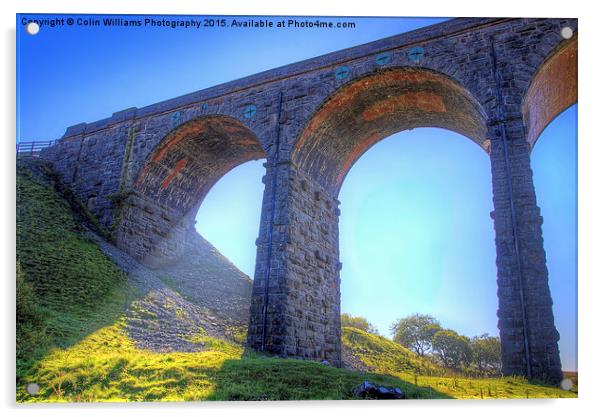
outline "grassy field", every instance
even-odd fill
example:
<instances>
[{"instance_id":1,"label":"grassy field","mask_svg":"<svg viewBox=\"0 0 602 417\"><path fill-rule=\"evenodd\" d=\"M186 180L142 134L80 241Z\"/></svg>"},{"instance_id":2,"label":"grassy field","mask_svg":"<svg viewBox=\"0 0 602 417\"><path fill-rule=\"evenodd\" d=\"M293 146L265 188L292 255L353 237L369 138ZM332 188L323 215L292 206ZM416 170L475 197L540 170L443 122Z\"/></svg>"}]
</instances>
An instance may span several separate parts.
<instances>
[{"instance_id":1,"label":"grassy field","mask_svg":"<svg viewBox=\"0 0 602 417\"><path fill-rule=\"evenodd\" d=\"M433 364L426 359L422 359L404 347L383 337L370 334L358 329L350 328L343 328L342 342L375 372L395 376L404 381L412 383L415 388L431 389L435 392L455 398L470 399L523 398L577 397L577 385L570 391L564 391L558 388L530 383L525 379L520 377L490 378L469 378L459 375Z\"/></svg>"},{"instance_id":2,"label":"grassy field","mask_svg":"<svg viewBox=\"0 0 602 417\"><path fill-rule=\"evenodd\" d=\"M97 331L69 349L55 349L33 369L30 376L24 379L24 384L35 381L42 388L36 397L29 396L24 389L19 389L17 396L20 401L138 401L249 400L326 399L339 399L350 398L351 390L365 379L381 384L400 386L413 398L446 397L421 388L416 389L410 384L391 376L377 375L365 375L322 365L315 362L269 358L250 354L245 356L242 346L216 340L209 350L196 353L155 353L136 349L125 333L121 322Z\"/></svg>"},{"instance_id":3,"label":"grassy field","mask_svg":"<svg viewBox=\"0 0 602 417\"><path fill-rule=\"evenodd\" d=\"M206 337L203 341L209 350L195 353L157 353L137 349L127 336L122 321L98 330L73 346L65 349L55 348L23 378L17 392L17 400L25 402L51 401L173 401L224 400L297 400L320 399L352 399L352 389L366 379L377 384L402 388L410 399L470 398L469 399L576 397L576 392L568 392L555 388L530 384L522 378L472 379L457 377L425 376L407 372L405 368L399 371L399 364L394 356L388 362L383 362L377 371L370 373L357 372L325 366L315 362L264 357L251 353L245 354L242 346ZM345 336L354 335L358 344L360 339L370 340L373 336L356 329L345 328ZM28 382L36 382L41 388L37 396L29 396L24 388ZM371 357L370 350L365 350L365 357ZM399 346L400 353L406 349Z\"/></svg>"},{"instance_id":4,"label":"grassy field","mask_svg":"<svg viewBox=\"0 0 602 417\"><path fill-rule=\"evenodd\" d=\"M351 399L353 387L365 380L381 385L401 388L409 398L424 399L449 398L497 398L576 397L576 386L570 391L529 383L522 378L470 379L450 375L443 369L421 358L399 345L384 338L351 328L343 328L343 342L352 354L372 370L368 373L335 368L314 362L272 358L245 351L241 344L210 338L201 332L191 342L203 344L205 351L193 353L170 352L158 353L137 348L125 331L124 310L138 295L128 287L125 277L119 270L84 233L76 213L56 192L50 177L35 175L20 166L17 178L17 362L16 395L19 402L59 401L165 401ZM41 389L36 395L29 395L24 388L30 383L37 383Z\"/></svg>"}]
</instances>

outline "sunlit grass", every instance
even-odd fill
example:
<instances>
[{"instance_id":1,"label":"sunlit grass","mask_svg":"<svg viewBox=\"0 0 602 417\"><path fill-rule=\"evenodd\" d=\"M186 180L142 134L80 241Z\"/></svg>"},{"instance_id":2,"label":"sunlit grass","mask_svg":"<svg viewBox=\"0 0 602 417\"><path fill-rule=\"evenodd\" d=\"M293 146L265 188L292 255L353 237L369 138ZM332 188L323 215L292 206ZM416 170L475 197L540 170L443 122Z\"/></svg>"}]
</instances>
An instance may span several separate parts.
<instances>
[{"instance_id":1,"label":"sunlit grass","mask_svg":"<svg viewBox=\"0 0 602 417\"><path fill-rule=\"evenodd\" d=\"M30 402L43 401L188 401L211 400L263 400L350 399L353 388L366 379L374 383L402 388L408 397L421 399L450 398L494 399L499 398L542 398L575 397L576 392L568 392L555 388L530 384L522 378L473 379L457 377L426 376L388 369L394 362L381 362L382 366L373 373L363 373L325 366L315 362L264 357L256 354L245 354L240 345L199 335L209 350L201 352L187 353L176 352L159 353L138 349L125 333L123 321L97 331L70 348L53 350L24 377L17 393L18 401ZM26 393L25 386L33 381L40 386L39 394L32 396ZM367 349L364 357L371 354Z\"/></svg>"},{"instance_id":2,"label":"sunlit grass","mask_svg":"<svg viewBox=\"0 0 602 417\"><path fill-rule=\"evenodd\" d=\"M410 382L417 387L431 389L455 398L469 399L524 398L544 398L577 397L577 385L570 391L565 391L558 388L529 383L525 378L519 377L489 378L468 378L454 373L418 356L402 346L383 337L368 333L358 329L348 327L343 329L343 343L358 357L375 372L396 376L405 381Z\"/></svg>"},{"instance_id":3,"label":"sunlit grass","mask_svg":"<svg viewBox=\"0 0 602 417\"><path fill-rule=\"evenodd\" d=\"M164 401L300 399L337 399L349 396L350 390L365 378L359 373L346 371L321 365L315 362L275 359L253 355L243 357L243 347L205 336L199 336L212 350L192 353L158 353L137 349L125 333L124 324L121 322L101 329L70 348L53 350L24 378L17 394L18 401ZM33 381L41 387L37 396L28 395L24 388ZM372 380L376 382L394 384L399 383L393 378L375 375Z\"/></svg>"},{"instance_id":4,"label":"sunlit grass","mask_svg":"<svg viewBox=\"0 0 602 417\"><path fill-rule=\"evenodd\" d=\"M79 343L67 349L54 349L23 379L22 386L18 388L17 397L19 401L174 401L206 399L214 391L211 381L225 360L240 358L243 348L223 342L215 344L210 351L191 353L155 353L135 348L133 342L126 336L123 321L114 325L103 328L84 339ZM37 383L40 387L39 393L35 396L28 395L23 387L32 382Z\"/></svg>"}]
</instances>

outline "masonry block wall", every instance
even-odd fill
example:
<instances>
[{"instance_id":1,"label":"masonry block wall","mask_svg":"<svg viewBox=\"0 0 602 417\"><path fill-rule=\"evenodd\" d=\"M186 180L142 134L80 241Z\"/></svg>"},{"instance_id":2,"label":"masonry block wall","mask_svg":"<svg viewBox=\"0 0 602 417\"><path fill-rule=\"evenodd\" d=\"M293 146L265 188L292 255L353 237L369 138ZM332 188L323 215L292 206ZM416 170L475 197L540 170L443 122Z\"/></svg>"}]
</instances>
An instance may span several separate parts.
<instances>
[{"instance_id":1,"label":"masonry block wall","mask_svg":"<svg viewBox=\"0 0 602 417\"><path fill-rule=\"evenodd\" d=\"M492 142L491 157L494 200L494 211L492 215L495 224L498 277L499 326L502 345L503 373L507 375L527 375L536 379L559 381L562 377L558 346L559 335L555 327L543 243L541 225L543 220L536 202L530 165L529 148L521 123L514 122L506 131L507 138L506 149L501 137L500 127L494 128L497 139ZM509 180L513 184L510 192ZM505 168L509 161L509 170Z\"/></svg>"},{"instance_id":2,"label":"masonry block wall","mask_svg":"<svg viewBox=\"0 0 602 417\"><path fill-rule=\"evenodd\" d=\"M258 270L255 276L248 344L253 348L260 349L264 346L269 350L285 356L327 360L333 365L340 366L341 362L340 331L340 264L338 260L338 201L332 197L318 184L290 163L280 165L276 206L277 213L273 222L272 254L269 266L259 262L267 256L264 250L258 250ZM266 279L269 279L266 306L264 302ZM265 268L270 268L270 274L268 278ZM264 317L263 306L267 307L267 313ZM263 334L264 321L268 330ZM264 239L265 244L269 244L268 239Z\"/></svg>"},{"instance_id":3,"label":"masonry block wall","mask_svg":"<svg viewBox=\"0 0 602 417\"><path fill-rule=\"evenodd\" d=\"M440 127L462 133L491 156L498 273L499 321L505 375L518 374L556 382L561 377L559 356L541 232L541 218L532 181L529 153L543 127L564 108L576 102L577 19L457 19L275 69L139 109L127 109L102 120L70 127L57 145L43 151L43 156L112 234L117 244L148 264L171 262L180 255L182 237L193 225L195 213L209 189L233 167L250 160L266 158L265 190L260 223L248 346L286 356L327 360L340 365L340 269L338 249L338 192L348 170L359 157L376 142L398 131L420 127ZM568 26L576 33L570 40L562 39L561 28Z\"/></svg>"},{"instance_id":4,"label":"masonry block wall","mask_svg":"<svg viewBox=\"0 0 602 417\"><path fill-rule=\"evenodd\" d=\"M89 209L96 214L100 222L106 227L110 227L114 222L116 214L112 200L120 188L122 177L122 167L130 124L122 122L114 125L107 129L86 135L85 131L86 125L82 124L69 128L64 137L58 144L43 151L41 156L52 161L55 169L65 184L69 186Z\"/></svg>"}]
</instances>

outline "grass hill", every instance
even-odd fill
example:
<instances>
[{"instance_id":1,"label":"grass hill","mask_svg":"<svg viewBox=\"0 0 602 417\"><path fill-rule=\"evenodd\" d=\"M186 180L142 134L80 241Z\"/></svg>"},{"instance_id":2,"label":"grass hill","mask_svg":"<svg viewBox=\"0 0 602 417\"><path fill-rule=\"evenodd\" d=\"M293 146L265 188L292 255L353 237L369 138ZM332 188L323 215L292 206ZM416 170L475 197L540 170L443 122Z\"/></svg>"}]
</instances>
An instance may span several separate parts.
<instances>
[{"instance_id":1,"label":"grass hill","mask_svg":"<svg viewBox=\"0 0 602 417\"><path fill-rule=\"evenodd\" d=\"M351 327L342 328L343 360L354 368L367 371L391 374L442 375L449 374L449 372L428 360L420 357L408 349L386 338Z\"/></svg>"},{"instance_id":2,"label":"grass hill","mask_svg":"<svg viewBox=\"0 0 602 417\"><path fill-rule=\"evenodd\" d=\"M190 236L188 253L180 263L156 270L149 270L89 230L97 225L89 213L60 186L46 166L38 161L19 161L17 172L17 361L16 397L21 402L56 401L155 401L319 399L352 399L352 389L364 380L404 390L409 398L444 398L575 397L577 392L530 384L521 378L473 379L448 376L446 371L387 339L352 328L343 328L344 359L352 369L339 369L313 362L269 357L243 349L251 281L197 234ZM24 388L31 383L39 384L40 390L36 395L29 395Z\"/></svg>"},{"instance_id":3,"label":"grass hill","mask_svg":"<svg viewBox=\"0 0 602 417\"><path fill-rule=\"evenodd\" d=\"M29 367L45 355L52 345L63 349L76 343L88 334L117 320L128 298L127 277L113 262L107 258L93 240L86 236L81 221L68 204L55 190L55 183L49 170L42 164L24 164L20 163L17 170L16 191L17 203L16 216L17 270L17 375L18 380Z\"/></svg>"}]
</instances>

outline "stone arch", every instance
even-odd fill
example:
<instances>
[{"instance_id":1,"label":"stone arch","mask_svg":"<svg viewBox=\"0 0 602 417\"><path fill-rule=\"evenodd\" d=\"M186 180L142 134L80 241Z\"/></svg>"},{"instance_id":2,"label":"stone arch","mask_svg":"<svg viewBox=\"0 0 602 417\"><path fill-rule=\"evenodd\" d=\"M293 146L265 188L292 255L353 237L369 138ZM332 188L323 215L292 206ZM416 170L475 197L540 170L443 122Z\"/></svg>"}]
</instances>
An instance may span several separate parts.
<instances>
[{"instance_id":1,"label":"stone arch","mask_svg":"<svg viewBox=\"0 0 602 417\"><path fill-rule=\"evenodd\" d=\"M170 132L157 146L147 159L134 183L134 188L143 195L182 212L187 212L204 197L215 182L233 168L245 162L265 158L265 153L254 133L246 126L236 119L226 116L204 116L185 123Z\"/></svg>"},{"instance_id":2,"label":"stone arch","mask_svg":"<svg viewBox=\"0 0 602 417\"><path fill-rule=\"evenodd\" d=\"M297 140L292 155L293 162L312 178L318 180L322 186L336 197L347 172L363 153L380 140L400 131L421 127L439 127L457 132L471 139L487 152L490 144L486 137L487 130L486 115L479 103L461 84L444 74L427 69L412 67L399 67L376 72L351 81L342 86L324 102L309 121Z\"/></svg>"},{"instance_id":3,"label":"stone arch","mask_svg":"<svg viewBox=\"0 0 602 417\"><path fill-rule=\"evenodd\" d=\"M458 132L471 139L484 149L488 149L486 116L480 105L460 83L441 73L422 68L399 67L375 72L350 81L338 89L319 107L298 137L292 150L291 159L279 165L281 179L277 184L276 203L283 202L276 212L274 223L277 231L275 244L267 270L271 275L269 281L256 274L248 340L249 346L289 356L327 360L337 366L341 365L340 293L340 272L343 267L339 260L339 211L337 196L345 176L355 161L376 142L399 131L421 127L440 127ZM285 321L279 314L287 315Z\"/></svg>"},{"instance_id":4,"label":"stone arch","mask_svg":"<svg viewBox=\"0 0 602 417\"><path fill-rule=\"evenodd\" d=\"M543 130L554 118L569 107L577 102L577 72L578 38L576 33L572 38L561 43L540 66L534 74L522 104L522 111L527 134L527 140L532 149Z\"/></svg>"},{"instance_id":5,"label":"stone arch","mask_svg":"<svg viewBox=\"0 0 602 417\"><path fill-rule=\"evenodd\" d=\"M183 244L183 236L194 224L194 217L202 201L214 184L228 172L237 166L249 161L267 157L258 139L251 129L232 117L220 115L199 117L182 124L166 135L156 146L146 159L134 179L131 192L122 215L121 232L128 235L126 239L120 239L122 243L128 245L128 251L151 265L164 263L177 258Z\"/></svg>"}]
</instances>

